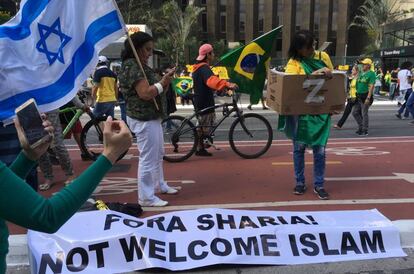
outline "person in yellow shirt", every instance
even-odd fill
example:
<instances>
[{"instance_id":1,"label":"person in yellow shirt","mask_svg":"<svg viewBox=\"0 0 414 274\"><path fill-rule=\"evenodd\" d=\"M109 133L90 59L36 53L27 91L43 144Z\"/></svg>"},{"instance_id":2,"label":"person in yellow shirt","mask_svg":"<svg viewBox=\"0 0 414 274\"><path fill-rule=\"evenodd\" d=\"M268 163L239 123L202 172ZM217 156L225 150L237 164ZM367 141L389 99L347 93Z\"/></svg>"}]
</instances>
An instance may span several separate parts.
<instances>
[{"instance_id":1,"label":"person in yellow shirt","mask_svg":"<svg viewBox=\"0 0 414 274\"><path fill-rule=\"evenodd\" d=\"M114 110L116 102L118 97L117 78L114 72L111 71L108 67L109 63L108 59L104 56L99 56L98 65L93 77L93 81L94 85L92 89L92 97L96 100L94 111L93 109L93 114L98 117L105 116L109 116L114 117Z\"/></svg>"},{"instance_id":2,"label":"person in yellow shirt","mask_svg":"<svg viewBox=\"0 0 414 274\"><path fill-rule=\"evenodd\" d=\"M279 115L278 129L285 132L286 136L293 140L293 156L296 185L293 192L297 195L301 195L305 193L306 189L304 172L305 168L304 155L307 146L312 147L314 160L314 184L313 191L317 194L318 198L325 200L330 198L324 187L325 165L325 148L328 140L330 129L330 114L322 114L320 115ZM332 77L332 72L333 66L328 54L324 52L315 51L314 47L315 41L313 34L306 30L301 30L294 35L288 53L289 60L286 66L285 74L323 74L328 79Z\"/></svg>"},{"instance_id":3,"label":"person in yellow shirt","mask_svg":"<svg viewBox=\"0 0 414 274\"><path fill-rule=\"evenodd\" d=\"M351 74L348 79L349 81L349 89L347 103L344 111L342 116L336 125L334 125L334 128L339 129L341 129L343 125L346 121L354 106L356 102L356 83L358 76L358 66L353 66Z\"/></svg>"}]
</instances>

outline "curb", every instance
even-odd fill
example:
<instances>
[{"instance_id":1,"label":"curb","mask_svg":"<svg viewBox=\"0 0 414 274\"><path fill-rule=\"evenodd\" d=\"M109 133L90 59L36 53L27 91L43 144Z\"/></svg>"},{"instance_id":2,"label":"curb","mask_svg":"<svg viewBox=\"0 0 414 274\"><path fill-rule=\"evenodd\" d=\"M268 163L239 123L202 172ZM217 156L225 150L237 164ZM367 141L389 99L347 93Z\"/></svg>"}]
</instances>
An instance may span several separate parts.
<instances>
[{"instance_id":1,"label":"curb","mask_svg":"<svg viewBox=\"0 0 414 274\"><path fill-rule=\"evenodd\" d=\"M397 100L391 101L386 98L379 98L375 97L378 98L373 102L373 106L393 106L397 107ZM178 110L189 110L193 111L194 109L193 105L186 105L176 104L177 111ZM240 104L243 109L246 109L249 104L249 99L247 98L242 98L242 103ZM231 102L231 100L227 98L223 97L219 97L217 98L216 99L216 103ZM252 105L252 109L258 110L262 110L262 106L260 102L256 105ZM119 105L114 108L118 111L120 111ZM273 111L273 110L269 108L269 111Z\"/></svg>"},{"instance_id":2,"label":"curb","mask_svg":"<svg viewBox=\"0 0 414 274\"><path fill-rule=\"evenodd\" d=\"M414 220L397 220L392 223L397 227L400 232L400 239L402 248L414 248Z\"/></svg>"},{"instance_id":3,"label":"curb","mask_svg":"<svg viewBox=\"0 0 414 274\"><path fill-rule=\"evenodd\" d=\"M25 234L20 234L18 235L11 235L9 238L9 253L7 257L7 264L8 268L12 271L20 269L26 269L29 265L27 238ZM397 227L400 232L400 239L402 248L410 249L414 249L414 219L412 220L401 220L391 221ZM9 271L6 273L15 273Z\"/></svg>"},{"instance_id":4,"label":"curb","mask_svg":"<svg viewBox=\"0 0 414 274\"><path fill-rule=\"evenodd\" d=\"M373 102L373 106L393 106L397 107L397 101L390 101L388 100L384 101L380 101L378 100ZM192 110L195 108L191 105L187 105L183 106L181 105L177 105L177 110ZM254 105L253 104L252 109L258 110L262 110L262 106L260 102L258 103L260 104ZM246 109L249 104L249 103L242 102L241 105L242 108ZM273 110L269 108L269 111L273 111Z\"/></svg>"}]
</instances>

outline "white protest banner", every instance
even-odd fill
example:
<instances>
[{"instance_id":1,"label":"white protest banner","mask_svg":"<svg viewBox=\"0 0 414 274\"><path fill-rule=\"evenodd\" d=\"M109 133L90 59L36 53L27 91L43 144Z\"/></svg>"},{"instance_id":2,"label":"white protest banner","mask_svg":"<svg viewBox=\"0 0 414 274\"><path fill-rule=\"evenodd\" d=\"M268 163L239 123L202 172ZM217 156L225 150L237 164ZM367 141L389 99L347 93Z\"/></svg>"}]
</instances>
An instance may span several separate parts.
<instances>
[{"instance_id":1,"label":"white protest banner","mask_svg":"<svg viewBox=\"0 0 414 274\"><path fill-rule=\"evenodd\" d=\"M146 218L139 219L113 211L95 211L79 213L73 216L55 235L29 231L28 238L31 259L32 273L117 273L156 267L174 270L181 270L216 264L254 264L258 265L299 264L369 259L406 256L401 248L399 233L392 223L376 210L313 212L294 212L260 211L213 209L194 210L168 213Z\"/></svg>"}]
</instances>

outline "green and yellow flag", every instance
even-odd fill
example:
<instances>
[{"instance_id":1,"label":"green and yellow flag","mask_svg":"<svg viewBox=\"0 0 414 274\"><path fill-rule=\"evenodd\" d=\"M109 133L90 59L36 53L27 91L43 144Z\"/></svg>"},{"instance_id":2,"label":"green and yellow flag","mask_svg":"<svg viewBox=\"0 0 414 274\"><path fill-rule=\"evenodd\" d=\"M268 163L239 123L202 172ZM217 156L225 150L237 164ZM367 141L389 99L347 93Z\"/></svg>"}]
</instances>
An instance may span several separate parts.
<instances>
[{"instance_id":1,"label":"green and yellow flag","mask_svg":"<svg viewBox=\"0 0 414 274\"><path fill-rule=\"evenodd\" d=\"M188 93L189 93L193 86L193 81L191 77L185 76L181 76L183 77L178 77L173 79L172 81L172 85L175 92L179 95L184 95Z\"/></svg>"},{"instance_id":2,"label":"green and yellow flag","mask_svg":"<svg viewBox=\"0 0 414 274\"><path fill-rule=\"evenodd\" d=\"M282 26L280 26L257 38L248 44L240 48L238 48L222 56L219 61L215 66L222 66L226 67L230 81L236 83L239 87L239 92L250 94L250 102L253 104L257 104L262 96L267 70L267 66L270 59L274 44L277 36L280 31Z\"/></svg>"}]
</instances>

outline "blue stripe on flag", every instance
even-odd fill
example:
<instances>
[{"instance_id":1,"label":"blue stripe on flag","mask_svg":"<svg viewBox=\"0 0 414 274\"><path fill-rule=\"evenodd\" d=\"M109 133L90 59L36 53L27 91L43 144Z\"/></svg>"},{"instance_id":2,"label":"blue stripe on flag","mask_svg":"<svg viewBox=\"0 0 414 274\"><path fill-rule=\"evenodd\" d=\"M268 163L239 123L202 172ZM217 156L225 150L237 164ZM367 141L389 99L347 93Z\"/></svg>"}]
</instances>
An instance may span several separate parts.
<instances>
[{"instance_id":1,"label":"blue stripe on flag","mask_svg":"<svg viewBox=\"0 0 414 274\"><path fill-rule=\"evenodd\" d=\"M100 40L122 28L117 11L113 11L91 23L85 35L85 40L73 55L71 63L60 78L54 83L46 87L36 89L21 93L0 102L0 120L2 120L14 116L14 109L26 101L31 98L35 98L38 105L41 105L51 103L60 99L67 95L74 87L75 79L81 74L84 69L91 61L94 55L95 51L94 47Z\"/></svg>"},{"instance_id":2,"label":"blue stripe on flag","mask_svg":"<svg viewBox=\"0 0 414 274\"><path fill-rule=\"evenodd\" d=\"M30 35L30 26L33 22L40 14L46 7L51 0L28 0L25 4L21 10L21 20L19 24L15 26L0 26L0 38L9 38L13 40L20 40L24 39Z\"/></svg>"}]
</instances>

